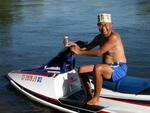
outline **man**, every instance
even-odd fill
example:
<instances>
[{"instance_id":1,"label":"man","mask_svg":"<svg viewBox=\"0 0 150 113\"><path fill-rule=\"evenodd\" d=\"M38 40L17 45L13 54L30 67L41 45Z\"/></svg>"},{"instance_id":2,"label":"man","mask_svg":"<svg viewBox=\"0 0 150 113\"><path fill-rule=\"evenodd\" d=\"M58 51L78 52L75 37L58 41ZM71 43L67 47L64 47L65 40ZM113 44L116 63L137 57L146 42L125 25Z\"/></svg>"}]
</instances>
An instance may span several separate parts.
<instances>
[{"instance_id":1,"label":"man","mask_svg":"<svg viewBox=\"0 0 150 113\"><path fill-rule=\"evenodd\" d=\"M119 33L112 31L112 25L111 18L111 14L101 13L103 14L98 14L98 28L100 32L100 34L95 37L86 47L82 48L81 48L75 44L73 45L71 49L75 54L89 56L97 57L102 56L103 58L103 64L94 64L82 66L79 69L79 77L82 84L84 90L86 94L87 100L87 104L92 105L96 105L99 101L99 97L103 82L104 79L110 80L114 82L120 79L125 76L127 71L127 67L126 63L127 61L125 55L124 48ZM95 90L95 92L93 96L90 87L90 83L87 79L87 73L92 73L94 82ZM99 48L97 49L91 50L97 46L99 46Z\"/></svg>"}]
</instances>

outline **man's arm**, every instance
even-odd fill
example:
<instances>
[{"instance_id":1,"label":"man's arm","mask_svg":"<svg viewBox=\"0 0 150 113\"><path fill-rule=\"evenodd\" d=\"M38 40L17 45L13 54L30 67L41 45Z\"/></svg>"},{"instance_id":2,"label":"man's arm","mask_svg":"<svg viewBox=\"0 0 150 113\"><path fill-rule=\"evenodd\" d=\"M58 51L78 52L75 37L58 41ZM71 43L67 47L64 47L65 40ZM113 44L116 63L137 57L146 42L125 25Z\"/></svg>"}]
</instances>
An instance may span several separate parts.
<instances>
[{"instance_id":1,"label":"man's arm","mask_svg":"<svg viewBox=\"0 0 150 113\"><path fill-rule=\"evenodd\" d=\"M90 50L94 48L98 45L99 45L98 41L99 43L99 37L98 36L100 35L97 36L88 44L83 48L80 50Z\"/></svg>"},{"instance_id":2,"label":"man's arm","mask_svg":"<svg viewBox=\"0 0 150 113\"><path fill-rule=\"evenodd\" d=\"M100 48L96 50L90 50L92 51L85 50L81 50L77 48L76 47L72 48L72 52L73 50L76 54L88 56L100 56L107 52L108 51L113 47L114 47L115 43L116 45L117 39L118 39L116 35L111 35L113 36L109 37L108 41Z\"/></svg>"},{"instance_id":3,"label":"man's arm","mask_svg":"<svg viewBox=\"0 0 150 113\"><path fill-rule=\"evenodd\" d=\"M86 47L81 48L74 42L70 40L69 39L69 44L70 46L74 46L79 49L82 50L90 50L94 48L98 45L99 45L99 43L100 39L99 41L100 36L99 35L95 37L90 43L85 46Z\"/></svg>"}]
</instances>

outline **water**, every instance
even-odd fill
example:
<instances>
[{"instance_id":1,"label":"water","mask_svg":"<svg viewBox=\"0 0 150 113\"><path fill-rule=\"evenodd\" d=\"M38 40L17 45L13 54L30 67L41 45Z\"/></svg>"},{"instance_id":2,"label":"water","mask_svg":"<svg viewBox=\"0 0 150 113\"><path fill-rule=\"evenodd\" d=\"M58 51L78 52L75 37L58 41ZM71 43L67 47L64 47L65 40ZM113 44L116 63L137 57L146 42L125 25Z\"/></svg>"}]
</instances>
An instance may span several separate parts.
<instances>
[{"instance_id":1,"label":"water","mask_svg":"<svg viewBox=\"0 0 150 113\"><path fill-rule=\"evenodd\" d=\"M116 1L109 0L105 1L99 0L36 0L0 0L0 101L0 111L3 113L55 113L59 111L43 106L32 101L28 99L13 88L9 84L9 83L5 77L9 71L18 69L23 68L28 68L40 65L47 62L51 58L56 55L59 50L63 47L62 41L65 35L69 35L72 40L79 40L90 41L98 32L97 25L96 27L97 20L96 16L98 12L108 12L112 14L113 20L113 25L114 31L118 31L121 35L125 48L129 66L128 75L144 77L145 78L150 78L150 37L150 0L114 0ZM100 62L100 58L94 58L77 56L77 66L91 63L89 64Z\"/></svg>"}]
</instances>

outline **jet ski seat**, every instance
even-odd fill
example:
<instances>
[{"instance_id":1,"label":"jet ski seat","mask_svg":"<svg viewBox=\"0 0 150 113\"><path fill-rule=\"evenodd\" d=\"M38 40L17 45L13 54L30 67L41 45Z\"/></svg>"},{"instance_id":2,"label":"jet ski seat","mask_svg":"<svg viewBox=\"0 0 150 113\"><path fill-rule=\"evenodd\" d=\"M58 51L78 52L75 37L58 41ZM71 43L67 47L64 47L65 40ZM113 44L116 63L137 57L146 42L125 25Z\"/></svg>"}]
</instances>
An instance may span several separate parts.
<instances>
[{"instance_id":1,"label":"jet ski seat","mask_svg":"<svg viewBox=\"0 0 150 113\"><path fill-rule=\"evenodd\" d=\"M131 76L127 76L123 78L116 82L113 82L105 80L103 86L104 88L119 92L123 93L134 94L138 94L145 90L150 88L150 79L140 78Z\"/></svg>"}]
</instances>

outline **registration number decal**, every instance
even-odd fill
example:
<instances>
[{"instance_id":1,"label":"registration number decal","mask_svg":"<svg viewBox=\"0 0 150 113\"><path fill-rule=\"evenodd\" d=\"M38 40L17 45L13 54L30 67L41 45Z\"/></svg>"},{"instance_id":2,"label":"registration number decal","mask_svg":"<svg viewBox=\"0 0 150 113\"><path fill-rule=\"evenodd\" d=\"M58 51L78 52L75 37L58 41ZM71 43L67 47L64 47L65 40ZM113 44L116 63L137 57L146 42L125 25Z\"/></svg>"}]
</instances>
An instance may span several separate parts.
<instances>
[{"instance_id":1,"label":"registration number decal","mask_svg":"<svg viewBox=\"0 0 150 113\"><path fill-rule=\"evenodd\" d=\"M42 81L42 77L38 77L34 75L24 74L23 74L21 78L21 80L34 82L41 83Z\"/></svg>"}]
</instances>

